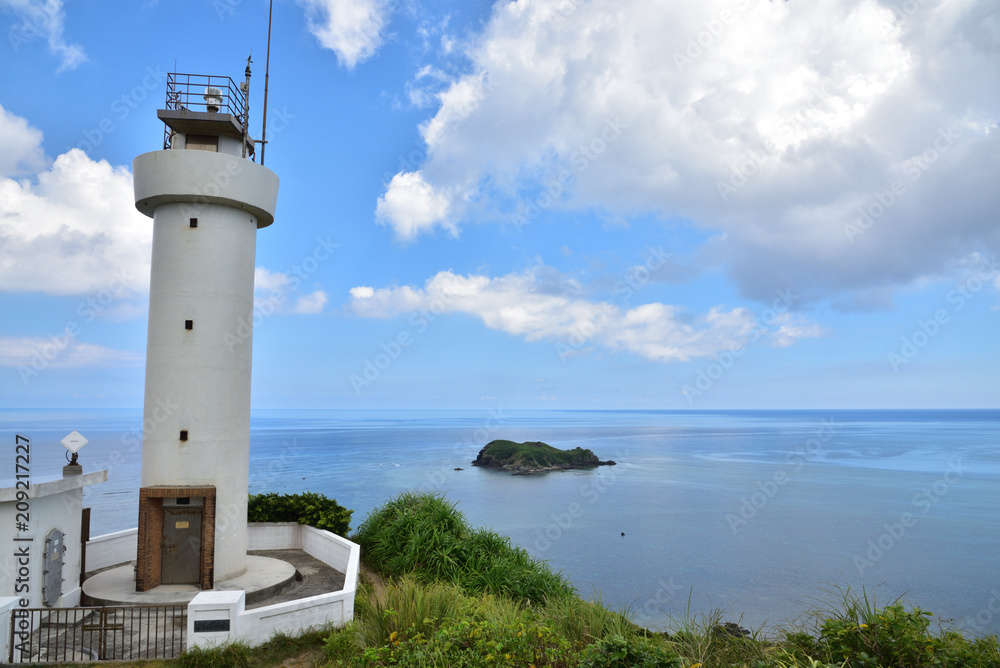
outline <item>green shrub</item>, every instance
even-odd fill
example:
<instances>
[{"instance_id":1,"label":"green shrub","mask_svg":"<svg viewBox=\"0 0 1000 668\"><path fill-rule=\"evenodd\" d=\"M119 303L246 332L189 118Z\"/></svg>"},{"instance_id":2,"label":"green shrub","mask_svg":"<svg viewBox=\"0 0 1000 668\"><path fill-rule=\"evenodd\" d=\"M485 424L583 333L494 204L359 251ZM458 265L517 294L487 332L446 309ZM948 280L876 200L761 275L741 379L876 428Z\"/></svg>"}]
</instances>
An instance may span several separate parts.
<instances>
[{"instance_id":1,"label":"green shrub","mask_svg":"<svg viewBox=\"0 0 1000 668\"><path fill-rule=\"evenodd\" d=\"M551 571L545 563L534 559L525 550L511 546L509 539L487 530L470 528L461 513L441 495L406 492L389 501L371 513L360 526L354 538L360 544L366 563L383 576L396 577L411 573L424 582L442 580L454 582L470 593L489 593L534 603L571 594L573 589L563 576Z\"/></svg>"},{"instance_id":2,"label":"green shrub","mask_svg":"<svg viewBox=\"0 0 1000 668\"><path fill-rule=\"evenodd\" d=\"M917 608L907 612L901 603L896 603L880 610L862 620L856 620L838 618L826 620L822 625L820 640L828 646L831 657L836 661L849 661L852 667L915 668L926 665L935 665L934 656L936 641L927 634L930 613Z\"/></svg>"},{"instance_id":3,"label":"green shrub","mask_svg":"<svg viewBox=\"0 0 1000 668\"><path fill-rule=\"evenodd\" d=\"M421 632L414 629L392 634L388 643L382 646L370 647L348 665L360 668L383 666L470 668L493 668L500 666L570 668L577 665L577 653L566 640L547 627L531 620L529 613L525 612L521 621L515 625L499 624L492 620L472 619L452 619L427 632Z\"/></svg>"},{"instance_id":4,"label":"green shrub","mask_svg":"<svg viewBox=\"0 0 1000 668\"><path fill-rule=\"evenodd\" d=\"M786 640L790 650L798 657L807 654L849 668L922 668L926 667L963 668L1000 668L1000 652L995 635L970 641L955 631L945 631L934 634L929 632L931 613L918 607L908 610L897 600L888 606L880 607L863 590L861 596L854 594L849 588L840 592L840 604L822 613L812 613L818 619L816 639L802 632L788 634Z\"/></svg>"},{"instance_id":5,"label":"green shrub","mask_svg":"<svg viewBox=\"0 0 1000 668\"><path fill-rule=\"evenodd\" d=\"M581 654L578 666L582 668L682 668L686 666L677 655L671 653L643 638L625 638L621 636L610 636L588 646Z\"/></svg>"},{"instance_id":6,"label":"green shrub","mask_svg":"<svg viewBox=\"0 0 1000 668\"><path fill-rule=\"evenodd\" d=\"M250 495L248 505L248 522L296 522L332 532L345 538L349 530L352 511L341 506L335 500L318 493L306 492L298 494L283 494L271 493Z\"/></svg>"}]
</instances>

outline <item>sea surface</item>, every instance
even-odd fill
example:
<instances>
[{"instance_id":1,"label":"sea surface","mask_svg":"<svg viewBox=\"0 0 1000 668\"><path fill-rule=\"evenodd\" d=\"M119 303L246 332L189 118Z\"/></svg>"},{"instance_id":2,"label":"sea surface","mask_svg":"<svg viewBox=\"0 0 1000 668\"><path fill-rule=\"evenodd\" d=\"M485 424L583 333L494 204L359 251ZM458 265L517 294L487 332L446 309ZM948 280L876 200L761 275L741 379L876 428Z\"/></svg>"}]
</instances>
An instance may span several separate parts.
<instances>
[{"instance_id":1,"label":"sea surface","mask_svg":"<svg viewBox=\"0 0 1000 668\"><path fill-rule=\"evenodd\" d=\"M717 610L745 627L774 629L834 602L844 587L874 595L879 605L901 600L934 613L934 623L949 622L972 636L1000 631L1000 410L603 411L497 410L425 411L255 410L251 419L251 492L321 492L354 510L352 530L376 507L402 490L430 490L446 494L473 525L490 527L565 574L583 595L628 612L640 624L664 629L684 618ZM79 455L86 471L108 469L108 482L86 489L85 504L93 508L93 536L136 526L141 455L141 410L0 410L2 479L13 478L15 433L32 439L32 476L60 473L65 453L58 440L77 429L90 441ZM584 447L619 464L585 471L513 476L470 466L480 447L496 438L543 441L560 448Z\"/></svg>"}]
</instances>

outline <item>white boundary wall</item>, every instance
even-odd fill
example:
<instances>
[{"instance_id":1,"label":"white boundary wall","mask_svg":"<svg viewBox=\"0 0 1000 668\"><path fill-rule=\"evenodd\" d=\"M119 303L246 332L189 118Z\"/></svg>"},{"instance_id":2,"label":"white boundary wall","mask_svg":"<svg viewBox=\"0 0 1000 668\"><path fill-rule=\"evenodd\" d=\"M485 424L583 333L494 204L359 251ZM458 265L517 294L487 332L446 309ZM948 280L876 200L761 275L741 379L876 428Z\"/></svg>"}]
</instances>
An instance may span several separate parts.
<instances>
[{"instance_id":1,"label":"white boundary wall","mask_svg":"<svg viewBox=\"0 0 1000 668\"><path fill-rule=\"evenodd\" d=\"M249 550L299 549L346 575L344 588L338 591L245 611L245 595L241 592L201 592L190 603L188 609L188 647L206 647L237 640L252 646L263 644L279 631L291 635L328 625L338 627L352 620L360 565L360 546L331 532L293 523L249 523L247 537ZM136 528L92 538L87 544L87 568L91 570L129 561L136 557ZM212 630L195 631L195 621ZM227 631L216 630L223 626L228 627Z\"/></svg>"},{"instance_id":2,"label":"white boundary wall","mask_svg":"<svg viewBox=\"0 0 1000 668\"><path fill-rule=\"evenodd\" d=\"M137 555L137 528L120 531L91 538L86 544L86 567L89 572L121 564L135 560Z\"/></svg>"}]
</instances>

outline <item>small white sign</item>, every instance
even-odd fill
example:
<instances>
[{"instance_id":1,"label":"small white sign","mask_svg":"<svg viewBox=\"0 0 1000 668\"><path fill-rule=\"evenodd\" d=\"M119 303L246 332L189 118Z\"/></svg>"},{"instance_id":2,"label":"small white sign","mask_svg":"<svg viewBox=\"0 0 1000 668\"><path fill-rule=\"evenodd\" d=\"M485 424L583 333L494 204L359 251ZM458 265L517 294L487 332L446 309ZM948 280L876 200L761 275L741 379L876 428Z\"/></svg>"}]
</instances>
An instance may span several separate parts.
<instances>
[{"instance_id":1,"label":"small white sign","mask_svg":"<svg viewBox=\"0 0 1000 668\"><path fill-rule=\"evenodd\" d=\"M81 435L78 431L74 431L59 442L72 453L76 453L85 445L89 442L86 438Z\"/></svg>"}]
</instances>

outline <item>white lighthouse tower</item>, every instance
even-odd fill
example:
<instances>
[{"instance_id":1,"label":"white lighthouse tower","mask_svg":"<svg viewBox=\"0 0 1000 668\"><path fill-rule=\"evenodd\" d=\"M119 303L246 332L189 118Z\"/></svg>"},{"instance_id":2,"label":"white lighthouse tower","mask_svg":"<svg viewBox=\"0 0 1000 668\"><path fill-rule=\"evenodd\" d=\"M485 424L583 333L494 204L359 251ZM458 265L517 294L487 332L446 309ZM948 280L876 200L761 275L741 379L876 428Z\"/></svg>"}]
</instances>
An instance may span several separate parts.
<instances>
[{"instance_id":1,"label":"white lighthouse tower","mask_svg":"<svg viewBox=\"0 0 1000 668\"><path fill-rule=\"evenodd\" d=\"M249 137L247 104L250 72L248 64L245 83L238 85L229 77L168 74L166 108L157 112L165 124L164 149L143 154L133 160L135 206L154 220L146 366L136 590L146 591L162 584L193 584L209 590L216 583L242 575L247 569L246 547L251 373L251 340L246 323L252 322L256 231L273 223L279 185L277 174L253 161L255 142Z\"/></svg>"}]
</instances>

